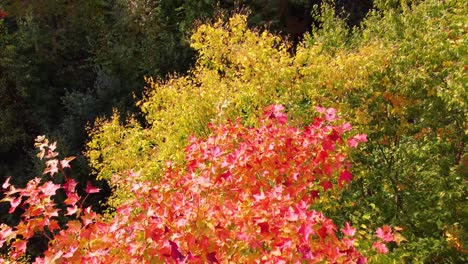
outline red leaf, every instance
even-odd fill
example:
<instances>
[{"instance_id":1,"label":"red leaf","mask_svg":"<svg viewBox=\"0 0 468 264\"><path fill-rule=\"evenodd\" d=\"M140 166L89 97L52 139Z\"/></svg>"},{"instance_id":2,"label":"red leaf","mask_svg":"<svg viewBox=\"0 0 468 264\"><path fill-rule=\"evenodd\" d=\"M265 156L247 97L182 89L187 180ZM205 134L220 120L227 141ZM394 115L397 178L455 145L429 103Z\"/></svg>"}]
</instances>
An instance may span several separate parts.
<instances>
[{"instance_id":1,"label":"red leaf","mask_svg":"<svg viewBox=\"0 0 468 264\"><path fill-rule=\"evenodd\" d=\"M83 226L87 226L92 223L93 223L97 216L91 209L91 207L87 207L84 211L84 213L82 217Z\"/></svg>"},{"instance_id":2,"label":"red leaf","mask_svg":"<svg viewBox=\"0 0 468 264\"><path fill-rule=\"evenodd\" d=\"M314 200L322 192L334 188L334 183L342 184L352 179L346 156L347 151L342 134L352 129L350 124L337 125L331 123L339 118L335 109L316 108L322 115L312 124L301 130L287 124L287 118L282 105L273 105L264 112L268 114L253 127L246 127L240 121L211 125L212 134L207 138L191 138L190 145L186 150L186 162L168 165L159 182L145 181L135 173L113 177L114 181L133 191L132 196L116 208L112 216L103 216L95 213L89 208L79 210L75 181L69 178L63 186L67 195L65 215L72 215L67 228L55 233L55 237L49 244L50 248L44 253L44 262L51 263L60 258L64 261L82 263L149 262L155 255L161 263L217 263L221 262L244 263L254 262L261 255L261 262L274 263L324 261L353 263L365 261L354 246L355 229L347 223L341 230L344 237L337 235L337 226L321 213L310 209ZM26 189L18 189L27 200L7 196L9 202L25 204L24 220L13 232L0 225L0 242L13 239L18 233L27 238L34 236L35 228L42 230L47 226L53 230L58 229L56 208L47 196L55 194L58 186L50 182L40 186L41 180L32 180ZM61 161L48 161L47 173L55 174L56 170L68 167L72 157ZM99 189L87 182L85 190L87 194L98 193ZM362 134L352 138L356 144L367 139ZM55 145L41 144L43 149L53 153ZM386 227L377 232L379 237L387 240ZM233 253L245 248L250 249L241 254ZM381 245L375 244L378 251L384 251ZM4 186L12 189L7 180Z\"/></svg>"},{"instance_id":3,"label":"red leaf","mask_svg":"<svg viewBox=\"0 0 468 264\"><path fill-rule=\"evenodd\" d=\"M53 231L55 230L59 230L61 229L57 221L56 220L52 220L48 225L49 230Z\"/></svg>"},{"instance_id":4,"label":"red leaf","mask_svg":"<svg viewBox=\"0 0 468 264\"><path fill-rule=\"evenodd\" d=\"M323 187L324 191L327 191L328 189L332 189L333 186L331 182L329 181L323 181L319 184Z\"/></svg>"},{"instance_id":5,"label":"red leaf","mask_svg":"<svg viewBox=\"0 0 468 264\"><path fill-rule=\"evenodd\" d=\"M257 224L260 228L260 232L263 234L269 234L269 224L266 222L262 222Z\"/></svg>"},{"instance_id":6,"label":"red leaf","mask_svg":"<svg viewBox=\"0 0 468 264\"><path fill-rule=\"evenodd\" d=\"M67 193L68 196L68 193L74 193L75 191L75 190L77 183L74 179L67 179L67 180L64 185L64 188Z\"/></svg>"},{"instance_id":7,"label":"red leaf","mask_svg":"<svg viewBox=\"0 0 468 264\"><path fill-rule=\"evenodd\" d=\"M211 253L207 253L206 256L207 259L209 263L219 263L216 257L216 252L209 252Z\"/></svg>"},{"instance_id":8,"label":"red leaf","mask_svg":"<svg viewBox=\"0 0 468 264\"><path fill-rule=\"evenodd\" d=\"M67 198L64 202L66 205L73 206L80 200L80 197L75 193L69 193Z\"/></svg>"},{"instance_id":9,"label":"red leaf","mask_svg":"<svg viewBox=\"0 0 468 264\"><path fill-rule=\"evenodd\" d=\"M312 199L316 199L320 197L319 193L320 192L316 190L312 190L310 193Z\"/></svg>"},{"instance_id":10,"label":"red leaf","mask_svg":"<svg viewBox=\"0 0 468 264\"><path fill-rule=\"evenodd\" d=\"M364 257L360 256L358 259L357 264L364 264L368 263L368 259Z\"/></svg>"},{"instance_id":11,"label":"red leaf","mask_svg":"<svg viewBox=\"0 0 468 264\"><path fill-rule=\"evenodd\" d=\"M185 258L181 253L177 244L172 241L169 241L169 242L171 246L171 257L175 260L183 260Z\"/></svg>"},{"instance_id":12,"label":"red leaf","mask_svg":"<svg viewBox=\"0 0 468 264\"><path fill-rule=\"evenodd\" d=\"M338 181L339 186L341 187L343 182L349 183L352 179L353 177L351 173L348 171L346 170L341 173L339 178Z\"/></svg>"},{"instance_id":13,"label":"red leaf","mask_svg":"<svg viewBox=\"0 0 468 264\"><path fill-rule=\"evenodd\" d=\"M27 242L28 241L22 240L16 240L13 244L12 242L12 247L15 248L15 254L21 255L25 253L26 252Z\"/></svg>"}]
</instances>

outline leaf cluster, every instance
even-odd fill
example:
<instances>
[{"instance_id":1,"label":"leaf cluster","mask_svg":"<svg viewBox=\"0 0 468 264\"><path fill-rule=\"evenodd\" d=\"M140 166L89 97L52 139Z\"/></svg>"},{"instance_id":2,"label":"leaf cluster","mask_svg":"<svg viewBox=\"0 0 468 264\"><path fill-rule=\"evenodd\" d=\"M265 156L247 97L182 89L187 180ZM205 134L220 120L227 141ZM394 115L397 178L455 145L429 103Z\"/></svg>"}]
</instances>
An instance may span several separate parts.
<instances>
[{"instance_id":1,"label":"leaf cluster","mask_svg":"<svg viewBox=\"0 0 468 264\"><path fill-rule=\"evenodd\" d=\"M163 179L158 183L142 181L140 175L131 171L121 176L115 175L112 180L123 188L128 188L135 195L117 207L113 216L106 218L93 212L90 207L83 208L83 199L77 195L75 181L67 177L64 170L73 158L68 158L60 161L56 159L55 143L51 144L43 137L38 138L36 146L40 149L39 157L48 159L44 173L54 177L60 170L66 181L61 185L48 181L42 184L39 178L30 181L26 187L17 189L7 181L2 186L6 191L4 201L10 202L10 214L19 206L25 207L21 222L15 228L0 224L0 246L6 243L12 246L8 258L18 260L26 252L28 240L36 233L46 231L50 236L49 246L43 256L36 258L34 263L81 263L85 262L118 263L138 262L143 263L183 263L248 262L283 263L294 261L348 263L366 263L367 259L355 247L355 230L348 222L339 232L337 226L321 212L311 209L316 198L329 189L342 187L352 179L345 153L347 148L366 141L365 135L349 135L350 123L340 123L335 109L316 107L319 114L312 124L302 129L289 125L282 105L273 105L265 110L264 118L258 120L258 129L241 125L240 120L212 126L213 133L206 139L192 137L185 151L187 164L181 167L169 162L166 166ZM377 241L373 245L377 254L389 252L385 243L399 242L398 230L385 226L376 230ZM66 195L66 208L59 210L50 199L62 188ZM59 214L72 216L61 229L56 220ZM84 191L89 195L100 191L89 184Z\"/></svg>"}]
</instances>

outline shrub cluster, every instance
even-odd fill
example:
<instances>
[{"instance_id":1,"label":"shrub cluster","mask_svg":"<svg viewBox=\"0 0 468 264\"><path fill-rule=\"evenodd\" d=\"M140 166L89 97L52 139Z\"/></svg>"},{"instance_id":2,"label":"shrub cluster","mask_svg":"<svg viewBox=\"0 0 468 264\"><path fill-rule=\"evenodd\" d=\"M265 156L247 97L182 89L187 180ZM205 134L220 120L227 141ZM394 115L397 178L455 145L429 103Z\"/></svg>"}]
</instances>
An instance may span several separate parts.
<instances>
[{"instance_id":1,"label":"shrub cluster","mask_svg":"<svg viewBox=\"0 0 468 264\"><path fill-rule=\"evenodd\" d=\"M37 178L29 182L26 188L16 188L7 181L2 186L6 191L4 201L10 201L10 214L20 207L24 210L19 226L0 225L0 245L6 243L12 247L8 257L16 261L25 254L28 240L38 233L44 233L49 238L49 247L42 257L36 258L35 263L186 263L217 263L222 262L251 263L282 263L301 261L316 263L327 261L335 263L366 263L367 259L355 247L355 230L348 222L339 232L332 220L312 208L315 199L329 189L340 188L353 179L343 149L367 141L365 135L348 136L351 127L350 123L337 124L336 109L316 107L321 116L303 130L290 126L282 105L273 105L266 109L264 118L259 119L259 128L246 127L238 121L212 127L213 132L207 139L191 138L186 151L186 166L181 168L172 163L167 163L163 179L157 183L141 180L138 173L130 172L124 175L113 175L113 182L131 191L134 197L119 205L109 220L82 206L84 198L77 196L75 180L66 176L65 170L73 158L56 160L55 143L51 144L44 137L38 138L39 157L47 159L44 174L50 174L53 180L44 182ZM376 231L379 240L372 244L377 253L388 253L385 243L402 241L400 235L389 227L385 226ZM59 209L52 200L59 188L66 193L65 208ZM71 216L62 228L57 221L59 215ZM88 195L100 191L89 184L85 190ZM55 184L59 173L65 178L62 184Z\"/></svg>"}]
</instances>

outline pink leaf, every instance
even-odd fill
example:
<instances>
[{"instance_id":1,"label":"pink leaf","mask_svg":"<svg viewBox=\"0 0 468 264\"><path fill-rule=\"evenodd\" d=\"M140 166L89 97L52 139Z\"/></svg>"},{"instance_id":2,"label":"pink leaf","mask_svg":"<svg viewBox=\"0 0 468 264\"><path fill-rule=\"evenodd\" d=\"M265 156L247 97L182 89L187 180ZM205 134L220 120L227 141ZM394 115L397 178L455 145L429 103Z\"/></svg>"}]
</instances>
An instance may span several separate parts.
<instances>
[{"instance_id":1,"label":"pink leaf","mask_svg":"<svg viewBox=\"0 0 468 264\"><path fill-rule=\"evenodd\" d=\"M11 184L9 182L11 178L12 177L8 177L4 183L3 183L2 187L3 189L7 189Z\"/></svg>"},{"instance_id":2,"label":"pink leaf","mask_svg":"<svg viewBox=\"0 0 468 264\"><path fill-rule=\"evenodd\" d=\"M262 200L266 198L266 197L262 191L259 195L254 194L253 196L255 200L256 202L257 200L257 202Z\"/></svg>"},{"instance_id":3,"label":"pink leaf","mask_svg":"<svg viewBox=\"0 0 468 264\"><path fill-rule=\"evenodd\" d=\"M67 213L64 215L72 215L76 213L78 209L79 208L75 205L72 206L74 207L67 207Z\"/></svg>"},{"instance_id":4,"label":"pink leaf","mask_svg":"<svg viewBox=\"0 0 468 264\"><path fill-rule=\"evenodd\" d=\"M346 141L348 141L348 144L349 146L355 148L353 147L357 147L358 143L358 141L354 138L350 138Z\"/></svg>"},{"instance_id":5,"label":"pink leaf","mask_svg":"<svg viewBox=\"0 0 468 264\"><path fill-rule=\"evenodd\" d=\"M100 190L100 189L93 186L92 186L90 182L88 180L87 186L85 190L86 193L90 194L94 193L98 193Z\"/></svg>"},{"instance_id":6,"label":"pink leaf","mask_svg":"<svg viewBox=\"0 0 468 264\"><path fill-rule=\"evenodd\" d=\"M222 153L221 149L218 147L214 147L210 149L210 153L213 158L215 158L219 157Z\"/></svg>"},{"instance_id":7,"label":"pink leaf","mask_svg":"<svg viewBox=\"0 0 468 264\"><path fill-rule=\"evenodd\" d=\"M58 166L58 160L54 159L52 160L48 160L46 163L46 168L43 173L44 174L50 173L51 177L52 176L59 171Z\"/></svg>"},{"instance_id":8,"label":"pink leaf","mask_svg":"<svg viewBox=\"0 0 468 264\"><path fill-rule=\"evenodd\" d=\"M352 127L350 123L347 122L345 123L340 127L344 130L342 131L351 131L352 129Z\"/></svg>"},{"instance_id":9,"label":"pink leaf","mask_svg":"<svg viewBox=\"0 0 468 264\"><path fill-rule=\"evenodd\" d=\"M60 161L60 162L62 169L66 168L70 168L70 167L69 163L76 158L72 156L73 157L68 157L63 160Z\"/></svg>"},{"instance_id":10,"label":"pink leaf","mask_svg":"<svg viewBox=\"0 0 468 264\"><path fill-rule=\"evenodd\" d=\"M304 241L308 241L309 240L309 236L315 234L315 232L313 228L311 223L306 223L302 224L299 230L299 235L300 233L303 237Z\"/></svg>"},{"instance_id":11,"label":"pink leaf","mask_svg":"<svg viewBox=\"0 0 468 264\"><path fill-rule=\"evenodd\" d=\"M375 242L372 247L375 249L376 249L377 253L381 254L385 254L388 253L388 249L387 249L386 245L381 242Z\"/></svg>"},{"instance_id":12,"label":"pink leaf","mask_svg":"<svg viewBox=\"0 0 468 264\"><path fill-rule=\"evenodd\" d=\"M46 196L50 196L55 195L56 191L56 190L60 188L60 185L52 183L53 182L48 181L41 187L42 191Z\"/></svg>"},{"instance_id":13,"label":"pink leaf","mask_svg":"<svg viewBox=\"0 0 468 264\"><path fill-rule=\"evenodd\" d=\"M351 248L354 244L355 243L355 239L346 238L342 238L344 239L342 240L344 244L345 244L347 248Z\"/></svg>"},{"instance_id":14,"label":"pink leaf","mask_svg":"<svg viewBox=\"0 0 468 264\"><path fill-rule=\"evenodd\" d=\"M365 142L369 141L367 139L367 135L365 134L359 134L353 137L360 142Z\"/></svg>"},{"instance_id":15,"label":"pink leaf","mask_svg":"<svg viewBox=\"0 0 468 264\"><path fill-rule=\"evenodd\" d=\"M337 119L336 114L336 109L332 108L328 108L325 113L325 119L330 122L332 122L336 120Z\"/></svg>"},{"instance_id":16,"label":"pink leaf","mask_svg":"<svg viewBox=\"0 0 468 264\"><path fill-rule=\"evenodd\" d=\"M356 229L351 227L348 221L347 223L346 221L345 226L345 227L340 230L342 231L344 235L348 236L352 236L351 237L355 235Z\"/></svg>"},{"instance_id":17,"label":"pink leaf","mask_svg":"<svg viewBox=\"0 0 468 264\"><path fill-rule=\"evenodd\" d=\"M386 242L390 242L394 240L394 236L393 236L391 227L387 225L385 225L381 228L378 228L376 232L377 237L378 237L384 241Z\"/></svg>"},{"instance_id":18,"label":"pink leaf","mask_svg":"<svg viewBox=\"0 0 468 264\"><path fill-rule=\"evenodd\" d=\"M142 187L142 183L138 182L139 183L132 183L132 189L131 187L132 192L136 192Z\"/></svg>"},{"instance_id":19,"label":"pink leaf","mask_svg":"<svg viewBox=\"0 0 468 264\"><path fill-rule=\"evenodd\" d=\"M10 204L11 208L10 206L9 212L10 214L14 212L15 210L19 205L21 202L22 198L21 196L16 198L15 198L10 201Z\"/></svg>"},{"instance_id":20,"label":"pink leaf","mask_svg":"<svg viewBox=\"0 0 468 264\"><path fill-rule=\"evenodd\" d=\"M272 105L268 107L267 107L265 111L265 116L269 117L268 118L276 120L279 124L285 124L287 121L287 116L284 112L284 106L280 105Z\"/></svg>"},{"instance_id":21,"label":"pink leaf","mask_svg":"<svg viewBox=\"0 0 468 264\"><path fill-rule=\"evenodd\" d=\"M5 242L12 238L16 236L15 232L13 232L12 228L8 226L7 225L2 223L1 225L0 223L0 247L2 247L4 243Z\"/></svg>"},{"instance_id":22,"label":"pink leaf","mask_svg":"<svg viewBox=\"0 0 468 264\"><path fill-rule=\"evenodd\" d=\"M67 179L67 180L64 185L65 190L66 190L68 196L68 193L74 193L75 191L75 190L77 183L74 179Z\"/></svg>"},{"instance_id":23,"label":"pink leaf","mask_svg":"<svg viewBox=\"0 0 468 264\"><path fill-rule=\"evenodd\" d=\"M188 221L188 220L184 218L181 218L176 221L176 226L179 227L183 227L187 225Z\"/></svg>"},{"instance_id":24,"label":"pink leaf","mask_svg":"<svg viewBox=\"0 0 468 264\"><path fill-rule=\"evenodd\" d=\"M65 250L65 254L61 257L66 258L71 258L77 250L78 248L78 246L74 245L75 246L70 246L66 252Z\"/></svg>"},{"instance_id":25,"label":"pink leaf","mask_svg":"<svg viewBox=\"0 0 468 264\"><path fill-rule=\"evenodd\" d=\"M83 226L87 226L92 223L93 223L97 215L91 209L91 207L87 207L84 211L84 213L82 217L82 220Z\"/></svg>"},{"instance_id":26,"label":"pink leaf","mask_svg":"<svg viewBox=\"0 0 468 264\"><path fill-rule=\"evenodd\" d=\"M361 142L367 142L367 135L365 134L358 134L353 137L348 139L348 145L351 147L355 147Z\"/></svg>"},{"instance_id":27,"label":"pink leaf","mask_svg":"<svg viewBox=\"0 0 468 264\"><path fill-rule=\"evenodd\" d=\"M290 221L297 221L298 219L298 215L294 210L294 209L290 207L288 211L289 212L286 212L284 219Z\"/></svg>"},{"instance_id":28,"label":"pink leaf","mask_svg":"<svg viewBox=\"0 0 468 264\"><path fill-rule=\"evenodd\" d=\"M56 146L57 142L53 142L53 143L48 145L48 149L46 154L45 157L46 158L48 159L53 158L59 155L58 154L58 153L54 151L56 148Z\"/></svg>"},{"instance_id":29,"label":"pink leaf","mask_svg":"<svg viewBox=\"0 0 468 264\"><path fill-rule=\"evenodd\" d=\"M326 109L322 107L318 106L315 107L315 108L318 113L324 113Z\"/></svg>"},{"instance_id":30,"label":"pink leaf","mask_svg":"<svg viewBox=\"0 0 468 264\"><path fill-rule=\"evenodd\" d=\"M196 182L202 187L207 187L211 186L211 181L209 177L206 177L200 176L196 179L195 183Z\"/></svg>"}]
</instances>

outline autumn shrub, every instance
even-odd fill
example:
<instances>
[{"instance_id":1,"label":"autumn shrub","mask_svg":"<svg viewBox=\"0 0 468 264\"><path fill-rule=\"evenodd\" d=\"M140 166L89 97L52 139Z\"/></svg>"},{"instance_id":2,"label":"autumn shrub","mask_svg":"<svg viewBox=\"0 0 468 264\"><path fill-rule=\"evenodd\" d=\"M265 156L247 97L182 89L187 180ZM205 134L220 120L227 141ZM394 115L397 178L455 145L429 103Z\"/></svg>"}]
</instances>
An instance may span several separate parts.
<instances>
[{"instance_id":1,"label":"autumn shrub","mask_svg":"<svg viewBox=\"0 0 468 264\"><path fill-rule=\"evenodd\" d=\"M322 213L313 209L314 200L326 192L344 187L353 179L345 150L368 140L364 134L351 135L351 124L340 122L335 109L316 107L319 114L310 125L300 129L289 124L282 105L273 105L266 109L258 127L246 127L239 120L212 126L212 132L207 139L192 137L186 151L186 164L182 167L170 162L166 164L164 176L159 182L142 181L138 173L132 172L112 176L113 183L130 190L134 196L117 207L113 216L105 218L82 206L86 197L77 196L76 182L67 176L65 170L74 158L56 159L55 143L51 144L44 138L39 138L37 146L41 150L38 156L47 159L45 173L53 178L43 183L38 177L29 182L26 188L16 188L7 181L2 186L7 196L2 200L10 203L9 214L20 208L24 209L19 226L0 225L0 245L6 244L10 246L9 260L18 260L26 252L28 240L41 231L49 238L49 247L43 256L35 259L35 263L211 263L219 262L252 263L281 263L304 261L311 263L366 263L367 259L356 249L355 230L348 222L340 229ZM363 250L369 255L388 253L387 244L402 241L397 228L384 226L377 229L372 247ZM59 189L66 194L65 207L60 209L53 203ZM60 214L71 217L61 227L57 220ZM88 184L85 191L88 195L100 190ZM53 183L61 178L62 184Z\"/></svg>"},{"instance_id":2,"label":"autumn shrub","mask_svg":"<svg viewBox=\"0 0 468 264\"><path fill-rule=\"evenodd\" d=\"M109 121L99 120L97 129L91 132L92 139L88 144L88 157L98 176L109 181L114 173L121 174L133 168L141 172L142 178L158 181L163 175L164 162L169 159L179 164L184 164L184 151L189 134L206 137L212 132L207 123L222 124L229 119L241 118L243 125L256 126L265 106L272 104L283 104L295 127L304 127L313 122L313 105L317 104L338 109L347 120L351 120L359 132L368 134L369 142L351 155L356 179L343 193L325 194L314 205L338 222L353 221L364 236L384 222L402 226L409 241L391 252L390 257L405 262L463 262L466 258L466 184L466 124L467 116L466 69L466 23L464 18L468 8L460 1L395 1L379 0L374 3L375 7L359 27L349 29L330 4L321 6L321 27L314 28L292 55L287 42L267 32L260 32L247 28L246 17L237 15L210 25L201 25L192 37L192 46L199 52L195 67L185 75L171 76L166 80L149 79L145 98L139 104L149 126L143 127L131 117L125 125L116 117ZM125 189L116 186L116 205L128 195Z\"/></svg>"}]
</instances>

